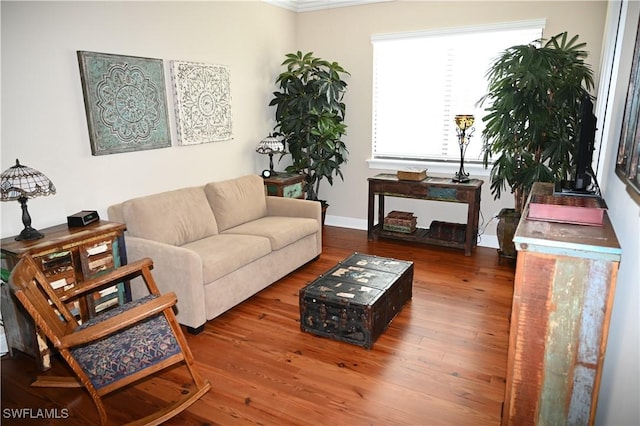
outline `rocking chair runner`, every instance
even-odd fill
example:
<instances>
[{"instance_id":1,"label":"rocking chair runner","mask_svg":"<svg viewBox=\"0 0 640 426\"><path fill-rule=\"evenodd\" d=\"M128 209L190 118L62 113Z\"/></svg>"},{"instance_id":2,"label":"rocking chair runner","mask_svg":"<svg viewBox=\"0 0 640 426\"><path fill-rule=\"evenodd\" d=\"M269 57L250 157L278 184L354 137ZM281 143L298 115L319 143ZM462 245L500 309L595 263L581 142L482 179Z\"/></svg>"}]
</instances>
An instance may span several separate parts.
<instances>
[{"instance_id":1,"label":"rocking chair runner","mask_svg":"<svg viewBox=\"0 0 640 426\"><path fill-rule=\"evenodd\" d=\"M188 393L167 407L131 424L157 425L178 414L204 395L211 387L209 382L204 380L195 369L193 357L171 307L178 302L174 293L160 295L150 271L153 266L152 261L147 258L124 266L89 281L83 282L81 286L57 294L31 257L25 255L12 271L10 281L11 289L34 320L37 327L45 334L74 372L78 378L41 376L31 385L43 387L85 387L96 405L102 426L107 424L107 416L102 397L107 394L173 365L184 362L195 386ZM138 276L146 283L150 295L119 306L80 325L64 303Z\"/></svg>"}]
</instances>

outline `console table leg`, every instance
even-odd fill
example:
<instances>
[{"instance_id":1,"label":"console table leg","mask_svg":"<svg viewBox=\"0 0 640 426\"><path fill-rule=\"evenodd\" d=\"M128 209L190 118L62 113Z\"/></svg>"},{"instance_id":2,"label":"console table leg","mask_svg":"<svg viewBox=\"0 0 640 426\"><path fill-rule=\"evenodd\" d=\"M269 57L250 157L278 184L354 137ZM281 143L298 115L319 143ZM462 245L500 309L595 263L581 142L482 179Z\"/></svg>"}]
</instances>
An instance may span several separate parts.
<instances>
[{"instance_id":1,"label":"console table leg","mask_svg":"<svg viewBox=\"0 0 640 426\"><path fill-rule=\"evenodd\" d=\"M368 241L373 241L374 214L374 203L375 193L373 192L371 187L369 187L368 200L368 220L367 233Z\"/></svg>"},{"instance_id":2,"label":"console table leg","mask_svg":"<svg viewBox=\"0 0 640 426\"><path fill-rule=\"evenodd\" d=\"M475 241L475 237L474 214L475 209L476 211L475 203L473 203L468 205L468 212L466 232L465 239L465 256L471 256L472 249L474 245Z\"/></svg>"},{"instance_id":3,"label":"console table leg","mask_svg":"<svg viewBox=\"0 0 640 426\"><path fill-rule=\"evenodd\" d=\"M385 196L381 193L379 194L378 195L378 224L380 228L381 230L384 219L385 213Z\"/></svg>"}]
</instances>

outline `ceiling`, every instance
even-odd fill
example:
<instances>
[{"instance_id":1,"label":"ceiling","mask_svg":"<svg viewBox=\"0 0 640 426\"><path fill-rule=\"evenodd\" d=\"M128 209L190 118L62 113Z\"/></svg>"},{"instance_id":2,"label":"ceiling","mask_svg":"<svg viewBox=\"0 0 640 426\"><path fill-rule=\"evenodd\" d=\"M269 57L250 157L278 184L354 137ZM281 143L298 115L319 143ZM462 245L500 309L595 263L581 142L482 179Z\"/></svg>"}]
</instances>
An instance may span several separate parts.
<instances>
[{"instance_id":1,"label":"ceiling","mask_svg":"<svg viewBox=\"0 0 640 426\"><path fill-rule=\"evenodd\" d=\"M394 0L262 0L273 5L297 12L304 12L342 7L355 6L364 4L384 2L392 1Z\"/></svg>"}]
</instances>

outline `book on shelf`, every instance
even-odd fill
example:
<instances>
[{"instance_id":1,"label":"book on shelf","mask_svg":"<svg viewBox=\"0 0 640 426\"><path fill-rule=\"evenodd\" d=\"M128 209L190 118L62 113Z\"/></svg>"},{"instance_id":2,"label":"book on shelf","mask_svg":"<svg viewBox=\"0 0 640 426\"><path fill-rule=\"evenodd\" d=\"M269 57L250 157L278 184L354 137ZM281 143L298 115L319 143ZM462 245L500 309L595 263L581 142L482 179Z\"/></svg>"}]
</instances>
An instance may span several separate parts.
<instances>
[{"instance_id":1,"label":"book on shelf","mask_svg":"<svg viewBox=\"0 0 640 426\"><path fill-rule=\"evenodd\" d=\"M397 177L401 180L420 181L424 180L427 176L427 169L423 168L404 168L397 171Z\"/></svg>"},{"instance_id":2,"label":"book on shelf","mask_svg":"<svg viewBox=\"0 0 640 426\"><path fill-rule=\"evenodd\" d=\"M410 212L397 211L393 210L384 218L383 225L383 230L388 231L395 232L408 233L412 233L416 230L417 222L417 218Z\"/></svg>"}]
</instances>

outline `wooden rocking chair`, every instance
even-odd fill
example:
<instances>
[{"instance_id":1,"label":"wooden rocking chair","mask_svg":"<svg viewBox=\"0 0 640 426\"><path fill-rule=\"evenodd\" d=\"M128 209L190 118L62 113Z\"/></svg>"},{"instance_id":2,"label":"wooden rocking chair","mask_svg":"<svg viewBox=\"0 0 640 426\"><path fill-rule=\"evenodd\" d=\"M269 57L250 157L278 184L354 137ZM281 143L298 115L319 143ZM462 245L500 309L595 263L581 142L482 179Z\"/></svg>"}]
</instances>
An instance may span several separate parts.
<instances>
[{"instance_id":1,"label":"wooden rocking chair","mask_svg":"<svg viewBox=\"0 0 640 426\"><path fill-rule=\"evenodd\" d=\"M43 387L85 387L96 405L102 426L107 424L107 414L101 397L105 395L175 364L184 363L189 371L194 385L188 393L161 410L131 424L157 425L180 413L205 394L212 387L196 371L192 354L172 309L177 300L174 293L160 294L150 271L153 266L152 261L147 258L119 268L89 281L83 282L81 286L57 293L31 257L25 255L11 272L10 283L11 289L34 320L36 325L46 336L78 377L59 377L41 376L31 385ZM75 318L65 303L138 276L142 277L148 288L150 295L111 309L81 324ZM142 284L137 280L132 284Z\"/></svg>"}]
</instances>

